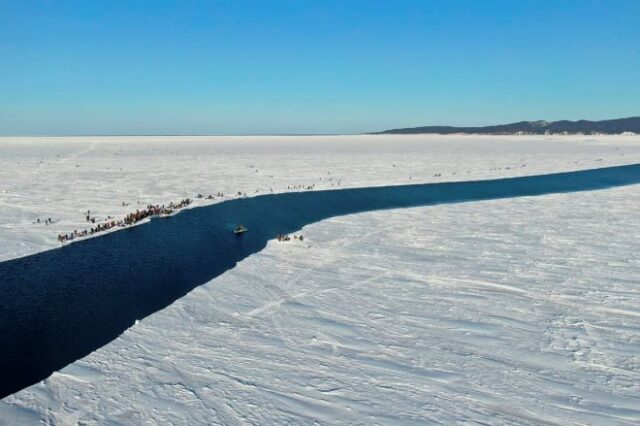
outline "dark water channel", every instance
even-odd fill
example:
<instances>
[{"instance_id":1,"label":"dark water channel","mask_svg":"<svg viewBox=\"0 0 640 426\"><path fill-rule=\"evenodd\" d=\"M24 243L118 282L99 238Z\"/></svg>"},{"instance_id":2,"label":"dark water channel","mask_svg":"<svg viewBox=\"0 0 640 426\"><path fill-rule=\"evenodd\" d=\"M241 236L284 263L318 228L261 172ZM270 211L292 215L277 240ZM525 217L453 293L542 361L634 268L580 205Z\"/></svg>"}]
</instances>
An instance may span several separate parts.
<instances>
[{"instance_id":1,"label":"dark water channel","mask_svg":"<svg viewBox=\"0 0 640 426\"><path fill-rule=\"evenodd\" d=\"M168 219L157 219L148 223L25 257L0 263L0 397L4 397L48 377L53 372L101 347L114 339L139 319L143 318L167 306L193 289L220 275L248 256L261 250L278 233L294 233L306 225L336 216L376 210L591 190L640 183L640 164L575 172L483 181L426 184L275 194L234 200L188 210ZM232 229L241 222L250 230L241 237L234 236Z\"/></svg>"}]
</instances>

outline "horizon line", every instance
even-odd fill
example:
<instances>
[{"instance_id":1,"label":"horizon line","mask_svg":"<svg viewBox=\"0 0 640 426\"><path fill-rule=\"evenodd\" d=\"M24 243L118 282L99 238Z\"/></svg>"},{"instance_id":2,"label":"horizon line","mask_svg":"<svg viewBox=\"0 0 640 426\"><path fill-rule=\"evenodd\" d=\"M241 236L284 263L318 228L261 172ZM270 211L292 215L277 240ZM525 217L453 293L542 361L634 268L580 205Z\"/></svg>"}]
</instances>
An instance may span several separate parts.
<instances>
[{"instance_id":1,"label":"horizon line","mask_svg":"<svg viewBox=\"0 0 640 426\"><path fill-rule=\"evenodd\" d=\"M244 134L240 133L236 134L145 134L139 133L141 134L0 134L0 137L142 137L146 136L157 137L201 137L225 137L248 136L345 136L366 135L371 133L250 133Z\"/></svg>"}]
</instances>

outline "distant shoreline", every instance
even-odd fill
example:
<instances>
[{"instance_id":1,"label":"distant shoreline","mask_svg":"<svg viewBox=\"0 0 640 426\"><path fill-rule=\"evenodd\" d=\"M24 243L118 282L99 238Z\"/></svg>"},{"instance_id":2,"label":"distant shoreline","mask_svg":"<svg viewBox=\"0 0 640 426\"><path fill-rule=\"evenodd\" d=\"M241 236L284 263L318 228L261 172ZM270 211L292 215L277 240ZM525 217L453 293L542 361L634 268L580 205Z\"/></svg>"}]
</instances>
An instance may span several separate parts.
<instances>
[{"instance_id":1,"label":"distant shoreline","mask_svg":"<svg viewBox=\"0 0 640 426\"><path fill-rule=\"evenodd\" d=\"M345 137L370 137L388 136L399 137L403 136L412 137L487 137L491 136L500 137L582 137L627 137L640 136L640 132L604 133L514 133L468 133L464 132L448 133L436 133L432 132L418 133L408 133L385 131L383 132L346 134L269 134L250 134L244 135L234 134L224 135L220 134L202 135L159 135L121 135L117 134L109 135L6 135L0 135L0 141L14 139L71 139L102 138L106 139L117 138L284 138L307 137L313 138L326 137L336 138Z\"/></svg>"},{"instance_id":2,"label":"distant shoreline","mask_svg":"<svg viewBox=\"0 0 640 426\"><path fill-rule=\"evenodd\" d=\"M563 135L586 136L609 135L622 135L626 134L633 135L640 134L640 116L598 121L581 120L575 121L563 120L551 122L542 120L536 121L523 121L507 124L470 127L446 126L427 126L393 129L370 133L371 134L438 134L442 135L451 134L503 135L509 136L528 135Z\"/></svg>"}]
</instances>

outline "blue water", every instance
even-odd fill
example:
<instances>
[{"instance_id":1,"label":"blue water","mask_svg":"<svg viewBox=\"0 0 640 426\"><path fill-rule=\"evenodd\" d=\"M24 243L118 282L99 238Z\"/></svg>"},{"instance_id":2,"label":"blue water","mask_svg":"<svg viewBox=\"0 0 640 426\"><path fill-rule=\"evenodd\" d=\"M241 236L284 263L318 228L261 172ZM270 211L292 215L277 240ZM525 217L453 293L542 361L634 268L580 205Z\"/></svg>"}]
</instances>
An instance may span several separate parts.
<instances>
[{"instance_id":1,"label":"blue water","mask_svg":"<svg viewBox=\"0 0 640 426\"><path fill-rule=\"evenodd\" d=\"M559 174L483 181L410 185L386 187L276 194L227 201L219 204L187 210L169 219L158 219L142 225L82 241L60 248L0 263L0 397L6 396L47 377L53 372L99 348L114 339L137 320L164 308L196 287L209 281L235 266L237 262L260 250L278 233L292 233L309 224L335 216L368 211L578 191L586 191L640 183L640 164ZM238 238L231 231L239 222L247 226L249 232Z\"/></svg>"}]
</instances>

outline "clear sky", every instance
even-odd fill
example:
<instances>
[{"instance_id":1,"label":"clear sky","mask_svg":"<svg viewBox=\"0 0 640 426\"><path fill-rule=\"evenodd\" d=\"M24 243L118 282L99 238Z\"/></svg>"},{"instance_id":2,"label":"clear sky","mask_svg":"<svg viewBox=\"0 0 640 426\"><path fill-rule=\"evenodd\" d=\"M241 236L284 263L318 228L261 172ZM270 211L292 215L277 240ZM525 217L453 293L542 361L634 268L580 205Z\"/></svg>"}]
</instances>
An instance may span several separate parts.
<instances>
[{"instance_id":1,"label":"clear sky","mask_svg":"<svg viewBox=\"0 0 640 426\"><path fill-rule=\"evenodd\" d=\"M262 134L285 133L356 133L399 127L439 124L478 125L537 119L601 119L640 115L640 0L553 0L455 1L406 0L188 1L54 1L0 0L0 134Z\"/></svg>"}]
</instances>

